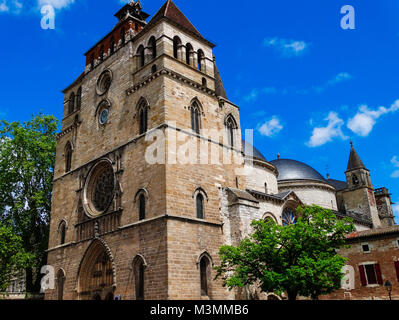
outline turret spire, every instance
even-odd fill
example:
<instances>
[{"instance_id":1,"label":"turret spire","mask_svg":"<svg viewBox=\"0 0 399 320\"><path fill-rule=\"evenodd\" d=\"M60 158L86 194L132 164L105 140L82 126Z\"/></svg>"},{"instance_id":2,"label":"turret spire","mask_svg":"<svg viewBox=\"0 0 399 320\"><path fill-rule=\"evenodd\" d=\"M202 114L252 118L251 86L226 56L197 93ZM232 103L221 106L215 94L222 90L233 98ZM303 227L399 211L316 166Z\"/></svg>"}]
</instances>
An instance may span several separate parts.
<instances>
[{"instance_id":1,"label":"turret spire","mask_svg":"<svg viewBox=\"0 0 399 320\"><path fill-rule=\"evenodd\" d=\"M347 171L351 171L357 169L366 169L366 168L363 163L358 154L354 148L353 142L351 139L350 143L351 145L351 149L348 164Z\"/></svg>"}]
</instances>

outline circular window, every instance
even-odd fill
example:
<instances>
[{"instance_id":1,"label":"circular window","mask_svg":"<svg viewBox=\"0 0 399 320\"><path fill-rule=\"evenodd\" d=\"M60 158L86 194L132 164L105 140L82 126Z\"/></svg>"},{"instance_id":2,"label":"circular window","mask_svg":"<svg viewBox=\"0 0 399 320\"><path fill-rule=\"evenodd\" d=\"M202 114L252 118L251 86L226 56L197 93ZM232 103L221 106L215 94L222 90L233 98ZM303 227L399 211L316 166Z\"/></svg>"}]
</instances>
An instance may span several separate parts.
<instances>
[{"instance_id":1,"label":"circular window","mask_svg":"<svg viewBox=\"0 0 399 320\"><path fill-rule=\"evenodd\" d=\"M96 90L98 95L102 95L106 93L109 89L112 81L112 75L111 71L107 70L100 75L100 76L97 82Z\"/></svg>"},{"instance_id":2,"label":"circular window","mask_svg":"<svg viewBox=\"0 0 399 320\"><path fill-rule=\"evenodd\" d=\"M84 193L84 202L86 210L89 214L93 216L97 216L102 214L108 209L111 204L114 197L115 181L115 177L113 169L111 165L108 161L102 161L93 168L88 178L87 177Z\"/></svg>"}]
</instances>

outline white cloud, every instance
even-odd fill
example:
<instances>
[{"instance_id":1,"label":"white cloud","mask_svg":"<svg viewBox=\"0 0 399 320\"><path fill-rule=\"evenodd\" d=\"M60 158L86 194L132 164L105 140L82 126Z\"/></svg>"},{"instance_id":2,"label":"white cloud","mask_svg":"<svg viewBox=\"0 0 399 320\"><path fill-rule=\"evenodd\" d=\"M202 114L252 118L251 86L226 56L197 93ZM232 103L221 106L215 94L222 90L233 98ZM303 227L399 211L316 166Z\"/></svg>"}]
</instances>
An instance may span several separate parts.
<instances>
[{"instance_id":1,"label":"white cloud","mask_svg":"<svg viewBox=\"0 0 399 320\"><path fill-rule=\"evenodd\" d=\"M5 0L3 0L0 4L0 12L5 12L9 11L9 7L7 5Z\"/></svg>"},{"instance_id":2,"label":"white cloud","mask_svg":"<svg viewBox=\"0 0 399 320\"><path fill-rule=\"evenodd\" d=\"M283 57L287 57L299 56L305 53L309 47L311 45L303 41L279 38L275 37L276 38L265 38L263 44L267 47L271 47L278 51Z\"/></svg>"},{"instance_id":3,"label":"white cloud","mask_svg":"<svg viewBox=\"0 0 399 320\"><path fill-rule=\"evenodd\" d=\"M258 130L263 136L272 137L276 135L283 129L283 125L281 124L280 120L277 116L273 116L272 118L261 125Z\"/></svg>"},{"instance_id":4,"label":"white cloud","mask_svg":"<svg viewBox=\"0 0 399 320\"><path fill-rule=\"evenodd\" d=\"M22 3L17 0L4 0L0 1L0 13L8 13L19 14L23 6Z\"/></svg>"},{"instance_id":5,"label":"white cloud","mask_svg":"<svg viewBox=\"0 0 399 320\"><path fill-rule=\"evenodd\" d=\"M369 135L377 121L381 116L390 113L396 112L399 108L399 99L392 104L390 108L385 108L387 107L382 106L375 110L370 109L367 105L361 105L358 110L357 114L353 118L349 119L347 126L350 130L357 134L357 135L365 137Z\"/></svg>"},{"instance_id":6,"label":"white cloud","mask_svg":"<svg viewBox=\"0 0 399 320\"><path fill-rule=\"evenodd\" d=\"M399 204L396 204L392 206L392 207L394 214L395 217L399 217Z\"/></svg>"},{"instance_id":7,"label":"white cloud","mask_svg":"<svg viewBox=\"0 0 399 320\"><path fill-rule=\"evenodd\" d=\"M317 127L313 129L312 135L307 145L310 147L318 147L323 145L333 140L333 138L339 137L343 139L348 139L343 133L341 129L345 122L340 118L336 112L330 112L327 118L324 120L329 122L326 127Z\"/></svg>"},{"instance_id":8,"label":"white cloud","mask_svg":"<svg viewBox=\"0 0 399 320\"><path fill-rule=\"evenodd\" d=\"M353 78L352 75L346 72L342 72L338 74L332 79L327 83L330 85L334 85L343 82L351 80Z\"/></svg>"},{"instance_id":9,"label":"white cloud","mask_svg":"<svg viewBox=\"0 0 399 320\"><path fill-rule=\"evenodd\" d=\"M391 162L395 168L399 168L399 161L396 155L391 159ZM399 169L397 170L395 170L391 175L392 178L399 178Z\"/></svg>"},{"instance_id":10,"label":"white cloud","mask_svg":"<svg viewBox=\"0 0 399 320\"><path fill-rule=\"evenodd\" d=\"M67 7L75 2L75 0L38 0L39 7L40 6L46 5L50 5L52 6L56 9L60 9L65 8Z\"/></svg>"},{"instance_id":11,"label":"white cloud","mask_svg":"<svg viewBox=\"0 0 399 320\"><path fill-rule=\"evenodd\" d=\"M258 97L259 93L259 91L257 89L253 89L249 94L244 97L244 99L247 103L248 102L256 101Z\"/></svg>"}]
</instances>

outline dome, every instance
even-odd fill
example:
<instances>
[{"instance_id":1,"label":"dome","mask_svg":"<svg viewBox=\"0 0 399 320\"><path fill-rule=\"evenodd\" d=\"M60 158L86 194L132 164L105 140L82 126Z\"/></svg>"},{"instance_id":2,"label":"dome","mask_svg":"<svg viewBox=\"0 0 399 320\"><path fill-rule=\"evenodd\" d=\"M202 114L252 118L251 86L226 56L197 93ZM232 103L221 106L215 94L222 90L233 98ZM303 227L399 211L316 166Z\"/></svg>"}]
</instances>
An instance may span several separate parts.
<instances>
[{"instance_id":1,"label":"dome","mask_svg":"<svg viewBox=\"0 0 399 320\"><path fill-rule=\"evenodd\" d=\"M278 170L279 174L278 181L295 180L315 180L319 181L326 182L322 175L314 169L306 164L295 160L283 159L276 160L270 161Z\"/></svg>"},{"instance_id":2,"label":"dome","mask_svg":"<svg viewBox=\"0 0 399 320\"><path fill-rule=\"evenodd\" d=\"M248 143L244 140L242 140L243 150L245 156L253 157L253 158L261 160L266 162L267 161L266 159L259 150L256 149L252 144ZM254 154L249 154L251 152Z\"/></svg>"}]
</instances>

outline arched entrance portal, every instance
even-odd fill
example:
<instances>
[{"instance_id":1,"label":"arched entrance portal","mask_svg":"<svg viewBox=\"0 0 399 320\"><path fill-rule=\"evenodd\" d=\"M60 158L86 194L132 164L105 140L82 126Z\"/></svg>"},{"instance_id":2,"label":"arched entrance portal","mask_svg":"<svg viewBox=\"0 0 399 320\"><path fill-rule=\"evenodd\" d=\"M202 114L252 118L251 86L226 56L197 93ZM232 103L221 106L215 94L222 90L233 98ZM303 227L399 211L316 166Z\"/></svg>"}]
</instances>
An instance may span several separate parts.
<instances>
[{"instance_id":1,"label":"arched entrance portal","mask_svg":"<svg viewBox=\"0 0 399 320\"><path fill-rule=\"evenodd\" d=\"M112 258L105 247L102 242L97 240L90 245L81 263L78 281L78 296L80 300L103 300L110 299L111 295L113 298L114 284L114 275Z\"/></svg>"}]
</instances>

